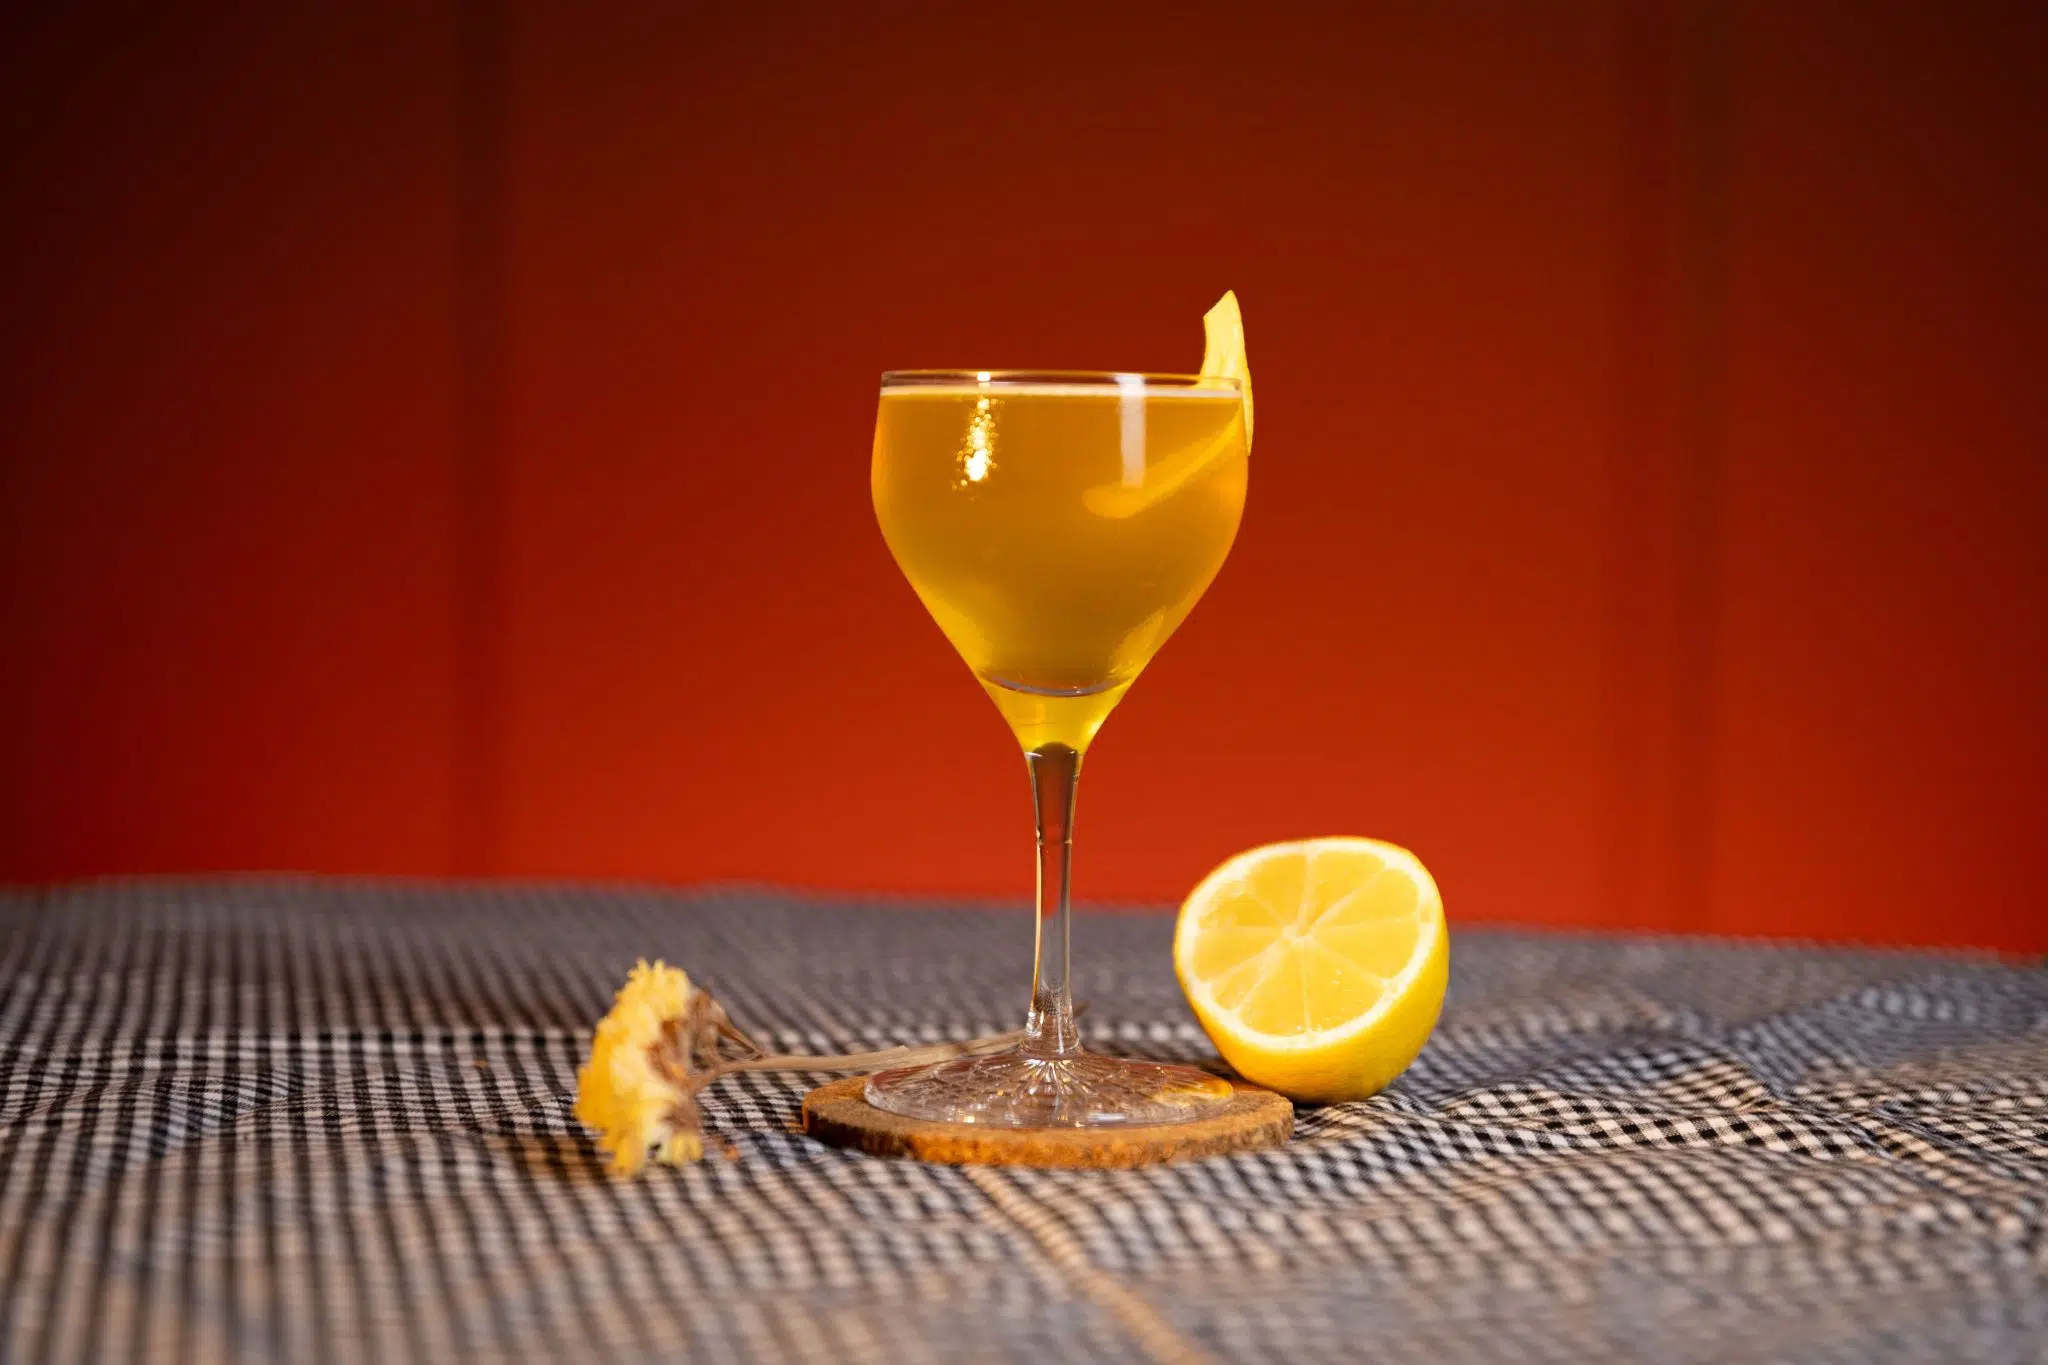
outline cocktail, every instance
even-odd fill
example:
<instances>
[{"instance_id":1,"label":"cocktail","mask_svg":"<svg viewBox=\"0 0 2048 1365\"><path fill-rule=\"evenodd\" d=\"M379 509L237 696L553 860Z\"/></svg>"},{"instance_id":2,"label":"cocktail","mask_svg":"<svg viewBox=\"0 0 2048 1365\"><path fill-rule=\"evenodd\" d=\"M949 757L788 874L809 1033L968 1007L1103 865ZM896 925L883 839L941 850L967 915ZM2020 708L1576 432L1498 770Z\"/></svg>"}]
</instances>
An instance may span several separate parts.
<instances>
[{"instance_id":1,"label":"cocktail","mask_svg":"<svg viewBox=\"0 0 2048 1365\"><path fill-rule=\"evenodd\" d=\"M1101 725L1222 567L1238 527L1246 490L1252 407L1237 305L1228 294L1207 317L1209 344L1200 375L995 371L904 371L883 376L872 465L873 498L883 537L911 585L1001 712L1024 750L1034 794L1039 861L1035 966L1024 1040L1010 1052L876 1074L865 1087L870 1104L918 1118L1008 1126L1082 1126L1178 1122L1200 1117L1231 1097L1230 1084L1194 1068L1105 1058L1081 1047L1069 986L1069 895L1075 794L1083 756Z\"/></svg>"}]
</instances>

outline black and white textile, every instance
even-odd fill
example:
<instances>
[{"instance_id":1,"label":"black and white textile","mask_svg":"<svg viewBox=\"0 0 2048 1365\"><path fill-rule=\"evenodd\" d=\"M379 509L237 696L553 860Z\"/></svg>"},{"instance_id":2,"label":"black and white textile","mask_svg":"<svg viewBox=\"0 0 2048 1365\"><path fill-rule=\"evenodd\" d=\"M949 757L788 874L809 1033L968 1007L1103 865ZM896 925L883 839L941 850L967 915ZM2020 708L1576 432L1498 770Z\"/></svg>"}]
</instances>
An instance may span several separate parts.
<instances>
[{"instance_id":1,"label":"black and white textile","mask_svg":"<svg viewBox=\"0 0 2048 1365\"><path fill-rule=\"evenodd\" d=\"M1448 1007L1430 1047L1389 1092L1367 1103L1299 1110L1297 1142L1280 1151L1126 1173L933 1168L828 1149L793 1131L804 1076L738 1076L708 1095L709 1123L738 1156L610 1183L570 1110L588 1031L638 955L684 965L762 1042L785 1051L842 1051L997 1031L1016 1023L1028 969L1029 914L725 891L686 895L558 888L483 889L269 881L103 885L0 897L0 1361L1280 1361L2048 1361L2048 971L1968 956L1456 931ZM1092 915L1076 926L1076 970L1092 1041L1106 1049L1187 1060L1214 1059L1174 986L1165 918Z\"/></svg>"}]
</instances>

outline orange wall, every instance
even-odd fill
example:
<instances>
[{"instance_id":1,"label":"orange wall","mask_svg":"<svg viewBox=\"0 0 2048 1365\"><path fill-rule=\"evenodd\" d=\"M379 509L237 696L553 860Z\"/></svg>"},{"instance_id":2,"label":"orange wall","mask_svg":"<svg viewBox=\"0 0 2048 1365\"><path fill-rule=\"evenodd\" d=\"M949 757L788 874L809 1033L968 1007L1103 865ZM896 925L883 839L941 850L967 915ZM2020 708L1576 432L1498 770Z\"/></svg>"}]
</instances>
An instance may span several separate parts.
<instances>
[{"instance_id":1,"label":"orange wall","mask_svg":"<svg viewBox=\"0 0 2048 1365\"><path fill-rule=\"evenodd\" d=\"M1185 369L1199 356L1199 312L1227 285L1245 301L1263 419L1245 528L1221 580L1103 734L1084 785L1079 884L1091 897L1173 899L1224 854L1261 839L1350 830L1408 842L1437 870L1455 918L2048 946L2048 462L2044 20L2034 8L1635 3L886 10L469 3L162 15L7 19L0 545L0 878L244 868L777 882L1014 894L1029 887L1027 790L1000 723L898 577L871 523L865 472L876 372L905 364Z\"/></svg>"}]
</instances>

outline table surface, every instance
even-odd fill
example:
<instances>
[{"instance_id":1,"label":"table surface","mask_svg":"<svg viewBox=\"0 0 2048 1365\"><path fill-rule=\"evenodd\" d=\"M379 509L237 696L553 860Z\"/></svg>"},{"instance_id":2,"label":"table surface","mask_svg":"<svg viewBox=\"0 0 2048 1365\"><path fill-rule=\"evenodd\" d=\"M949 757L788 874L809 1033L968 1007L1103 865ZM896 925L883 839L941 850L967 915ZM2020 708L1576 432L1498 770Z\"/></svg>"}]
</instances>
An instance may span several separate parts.
<instances>
[{"instance_id":1,"label":"table surface","mask_svg":"<svg viewBox=\"0 0 2048 1365\"><path fill-rule=\"evenodd\" d=\"M1359 1361L1531 1360L2042 1361L2048 1352L2048 975L2039 966L1952 955L1455 930L1445 1017L1425 1054L1388 1092L1365 1103L1299 1109L1296 1141L1284 1150L1122 1173L936 1168L829 1149L794 1131L806 1076L750 1075L724 1080L707 1097L708 1122L737 1156L612 1183L570 1112L587 1034L636 957L667 957L713 988L740 1022L778 1051L841 1051L999 1031L1017 1022L1029 963L1029 913L727 890L682 894L563 887L477 888L296 881L107 884L0 896L0 1360L246 1360ZM1104 1050L1213 1061L1173 982L1166 918L1102 914L1076 925L1076 983Z\"/></svg>"}]
</instances>

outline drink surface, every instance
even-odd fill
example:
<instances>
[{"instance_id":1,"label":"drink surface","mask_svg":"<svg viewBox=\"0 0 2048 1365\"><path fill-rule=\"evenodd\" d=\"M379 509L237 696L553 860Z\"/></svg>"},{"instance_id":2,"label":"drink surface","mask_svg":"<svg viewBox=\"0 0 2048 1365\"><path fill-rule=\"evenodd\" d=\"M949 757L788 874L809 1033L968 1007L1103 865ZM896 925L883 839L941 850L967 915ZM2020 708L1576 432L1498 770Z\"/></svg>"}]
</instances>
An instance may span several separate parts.
<instances>
[{"instance_id":1,"label":"drink surface","mask_svg":"<svg viewBox=\"0 0 2048 1365\"><path fill-rule=\"evenodd\" d=\"M1150 388L1131 386L1032 384L891 387L880 396L871 484L878 520L892 554L931 614L991 695L1026 749L1059 742L1083 751L1110 710L1201 596L1227 555L1241 517L1248 475L1241 399L1231 390Z\"/></svg>"}]
</instances>

